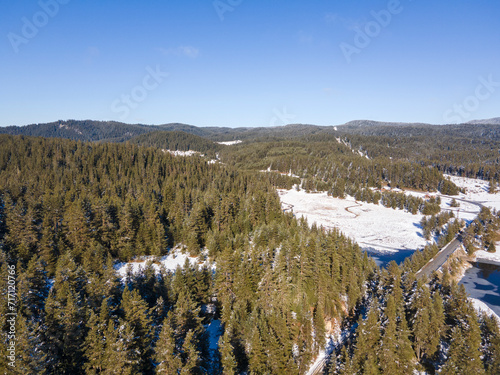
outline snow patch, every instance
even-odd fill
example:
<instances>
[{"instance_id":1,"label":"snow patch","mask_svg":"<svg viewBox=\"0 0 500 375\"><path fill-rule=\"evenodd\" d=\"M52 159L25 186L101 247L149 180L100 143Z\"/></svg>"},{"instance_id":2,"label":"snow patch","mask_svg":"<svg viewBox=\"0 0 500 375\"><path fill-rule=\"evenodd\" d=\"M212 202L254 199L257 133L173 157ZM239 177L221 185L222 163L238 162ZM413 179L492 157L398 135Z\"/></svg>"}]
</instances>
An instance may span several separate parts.
<instances>
[{"instance_id":1,"label":"snow patch","mask_svg":"<svg viewBox=\"0 0 500 375\"><path fill-rule=\"evenodd\" d=\"M495 253L490 253L486 251L482 250L479 250L474 253L477 262L496 265L500 265L500 254L498 251ZM496 243L496 247L500 245L499 243Z\"/></svg>"},{"instance_id":2,"label":"snow patch","mask_svg":"<svg viewBox=\"0 0 500 375\"><path fill-rule=\"evenodd\" d=\"M204 156L200 152L196 151L188 150L190 151L182 151L176 150L174 151L162 149L162 150L164 153L168 153L174 156L188 157L197 155Z\"/></svg>"},{"instance_id":3,"label":"snow patch","mask_svg":"<svg viewBox=\"0 0 500 375\"><path fill-rule=\"evenodd\" d=\"M181 253L180 248L176 248L168 255L160 258L153 256L146 256L141 258L141 261L133 261L125 263L126 262L117 263L114 267L122 281L126 281L127 273L128 269L131 269L132 274L136 275L145 269L147 264L152 262L152 266L154 269L156 274L159 274L162 266L169 272L174 272L179 267L183 267L187 259L192 267L197 267L201 269L205 267L211 268L214 272L216 265L206 260L202 260L198 257L190 257L189 255Z\"/></svg>"},{"instance_id":4,"label":"snow patch","mask_svg":"<svg viewBox=\"0 0 500 375\"><path fill-rule=\"evenodd\" d=\"M495 317L496 318L498 323L500 324L500 317L485 303L477 299L469 297L469 301L473 304L473 306L478 313L480 314L484 313L491 317Z\"/></svg>"},{"instance_id":5,"label":"snow patch","mask_svg":"<svg viewBox=\"0 0 500 375\"><path fill-rule=\"evenodd\" d=\"M216 143L218 144L232 146L230 145L234 145L242 143L242 141L240 140L236 140L234 141L217 142Z\"/></svg>"}]
</instances>

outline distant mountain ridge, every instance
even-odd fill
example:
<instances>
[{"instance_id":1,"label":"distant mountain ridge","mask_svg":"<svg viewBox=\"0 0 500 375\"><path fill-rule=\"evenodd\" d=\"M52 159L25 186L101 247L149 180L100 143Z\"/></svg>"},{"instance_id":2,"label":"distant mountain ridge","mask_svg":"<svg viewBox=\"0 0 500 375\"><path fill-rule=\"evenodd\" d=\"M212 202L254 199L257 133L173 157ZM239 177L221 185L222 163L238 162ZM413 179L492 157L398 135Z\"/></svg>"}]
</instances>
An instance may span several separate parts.
<instances>
[{"instance_id":1,"label":"distant mountain ridge","mask_svg":"<svg viewBox=\"0 0 500 375\"><path fill-rule=\"evenodd\" d=\"M468 122L468 124L475 124L486 125L490 124L493 125L500 125L500 117L498 117L494 118L481 120L473 120Z\"/></svg>"},{"instance_id":2,"label":"distant mountain ridge","mask_svg":"<svg viewBox=\"0 0 500 375\"><path fill-rule=\"evenodd\" d=\"M345 127L363 127L386 126L395 126L399 127L404 126L440 126L426 123L415 123L393 122L384 122L369 120L353 120L342 125L338 125L338 126Z\"/></svg>"},{"instance_id":3,"label":"distant mountain ridge","mask_svg":"<svg viewBox=\"0 0 500 375\"><path fill-rule=\"evenodd\" d=\"M50 123L21 126L12 126L0 128L0 133L4 133L14 135L18 135L65 138L73 140L88 141L101 141L122 142L134 137L148 132L152 130L148 126L139 124L125 124L111 121L107 122L88 120L78 121L80 120L69 120L65 121L58 121Z\"/></svg>"},{"instance_id":4,"label":"distant mountain ridge","mask_svg":"<svg viewBox=\"0 0 500 375\"><path fill-rule=\"evenodd\" d=\"M128 124L111 121L77 120L68 120L64 121L60 120L55 122L38 124L34 124L23 126L16 126L0 127L0 133L18 135L65 138L73 140L96 142L100 141L115 142L124 142L141 135L161 130L166 131L179 131L204 137L208 137L214 133L223 133L231 128L203 128L185 124L176 123L160 125Z\"/></svg>"},{"instance_id":5,"label":"distant mountain ridge","mask_svg":"<svg viewBox=\"0 0 500 375\"><path fill-rule=\"evenodd\" d=\"M465 124L449 125L436 125L421 123L383 122L368 120L355 120L340 125L322 126L306 124L292 124L275 127L257 127L253 128L245 127L238 128L218 127L200 127L179 123L172 123L160 125L128 124L112 121L76 120L57 121L49 123L36 124L21 126L0 127L0 134L52 137L91 142L125 142L149 133L161 131L174 132L182 132L205 138L212 141L223 141L246 140L277 138L291 138L321 134L357 134L370 136L379 135L396 137L407 136L436 135L444 132L455 131L464 136L470 137L487 135L492 138L500 138L500 117L487 120L475 120Z\"/></svg>"}]
</instances>

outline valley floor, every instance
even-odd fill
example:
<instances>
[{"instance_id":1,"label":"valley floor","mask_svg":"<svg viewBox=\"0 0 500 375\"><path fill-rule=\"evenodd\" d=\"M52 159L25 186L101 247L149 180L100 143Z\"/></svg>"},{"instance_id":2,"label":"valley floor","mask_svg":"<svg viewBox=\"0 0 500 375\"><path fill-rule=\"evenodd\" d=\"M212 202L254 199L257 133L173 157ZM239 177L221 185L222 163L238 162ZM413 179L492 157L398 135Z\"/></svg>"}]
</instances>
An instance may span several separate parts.
<instances>
[{"instance_id":1,"label":"valley floor","mask_svg":"<svg viewBox=\"0 0 500 375\"><path fill-rule=\"evenodd\" d=\"M355 201L353 197L348 196L345 200L328 196L326 192L314 193L307 193L303 190L299 191L292 190L280 190L279 193L284 209L291 209L298 218L303 217L311 224L315 223L328 229L337 228L347 236L353 239L365 250L383 252L397 252L403 250L413 250L424 247L427 242L424 238L420 224L423 215L416 215L400 210L395 210L375 204Z\"/></svg>"}]
</instances>

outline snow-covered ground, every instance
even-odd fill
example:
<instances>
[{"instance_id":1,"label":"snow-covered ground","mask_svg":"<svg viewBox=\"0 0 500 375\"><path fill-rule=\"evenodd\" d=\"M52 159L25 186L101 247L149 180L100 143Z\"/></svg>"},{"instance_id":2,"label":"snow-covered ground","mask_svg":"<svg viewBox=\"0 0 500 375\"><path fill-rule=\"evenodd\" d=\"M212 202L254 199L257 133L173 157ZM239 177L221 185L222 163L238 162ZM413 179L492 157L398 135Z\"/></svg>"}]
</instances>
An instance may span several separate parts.
<instances>
[{"instance_id":1,"label":"snow-covered ground","mask_svg":"<svg viewBox=\"0 0 500 375\"><path fill-rule=\"evenodd\" d=\"M214 270L216 266L207 260L202 260L198 257L191 257L188 255L181 252L180 248L174 248L169 255L160 258L152 256L142 257L140 261L135 261L118 263L114 266L121 279L125 280L129 267L134 275L145 269L148 262L153 262L152 265L156 273L159 273L162 265L167 271L174 272L178 266L182 268L188 259L190 266L200 268L208 267Z\"/></svg>"},{"instance_id":2,"label":"snow-covered ground","mask_svg":"<svg viewBox=\"0 0 500 375\"><path fill-rule=\"evenodd\" d=\"M240 140L236 140L234 141L217 142L216 143L218 144L232 146L230 145L234 145L242 143L242 141Z\"/></svg>"},{"instance_id":3,"label":"snow-covered ground","mask_svg":"<svg viewBox=\"0 0 500 375\"><path fill-rule=\"evenodd\" d=\"M500 209L500 194L489 194L489 183L483 180L467 178L452 176L444 176L448 178L459 187L465 189L465 193L460 193L459 195L460 199L471 201L488 207L494 209Z\"/></svg>"},{"instance_id":4,"label":"snow-covered ground","mask_svg":"<svg viewBox=\"0 0 500 375\"><path fill-rule=\"evenodd\" d=\"M354 239L363 249L382 252L406 250L413 250L423 247L427 243L423 236L420 222L423 216L419 214L415 215L401 210L395 210L378 205L362 202L356 202L351 196L344 199L329 197L326 192L309 194L302 190L298 191L292 190L278 190L284 209L291 209L297 217L305 217L311 225L315 223L329 229L337 228L347 236Z\"/></svg>"},{"instance_id":5,"label":"snow-covered ground","mask_svg":"<svg viewBox=\"0 0 500 375\"><path fill-rule=\"evenodd\" d=\"M466 194L460 194L460 198L466 200L472 201L478 203L495 210L500 210L500 193L492 194L488 193L489 187L489 183L486 181L475 179L451 176L446 176L454 183L458 186L466 189Z\"/></svg>"},{"instance_id":6,"label":"snow-covered ground","mask_svg":"<svg viewBox=\"0 0 500 375\"><path fill-rule=\"evenodd\" d=\"M491 209L500 210L500 193L492 194L488 193L489 187L489 182L481 180L445 175L446 178L448 178L460 188L463 188L467 191L456 196L446 196L439 193L426 193L410 191L405 191L406 194L418 197L424 198L427 196L441 196L441 208L444 210L448 210L452 211L461 219L468 221L474 220L481 210L481 206L489 207ZM449 206L454 198L461 206L456 208Z\"/></svg>"},{"instance_id":7,"label":"snow-covered ground","mask_svg":"<svg viewBox=\"0 0 500 375\"><path fill-rule=\"evenodd\" d=\"M368 159L370 159L370 158L367 154L367 153L360 150L357 150L353 149L351 143L346 140L341 139L340 137L338 138L336 137L337 142L346 146L351 149L352 152Z\"/></svg>"},{"instance_id":8,"label":"snow-covered ground","mask_svg":"<svg viewBox=\"0 0 500 375\"><path fill-rule=\"evenodd\" d=\"M469 300L473 305L476 311L481 314L482 313L486 313L489 317L493 316L497 318L497 319L500 324L500 318L487 304L483 302L478 299L473 298L469 298Z\"/></svg>"},{"instance_id":9,"label":"snow-covered ground","mask_svg":"<svg viewBox=\"0 0 500 375\"><path fill-rule=\"evenodd\" d=\"M490 253L484 250L476 251L474 254L478 262L496 265L500 265L500 250L499 252L500 247L500 243L496 243L497 252L495 253Z\"/></svg>"},{"instance_id":10,"label":"snow-covered ground","mask_svg":"<svg viewBox=\"0 0 500 375\"><path fill-rule=\"evenodd\" d=\"M424 199L426 199L429 197L435 197L439 196L441 199L441 209L444 211L452 211L457 218L470 222L476 218L480 211L480 207L477 202L474 201L474 199L470 199L463 194L456 196L446 196L439 193L425 193L408 190L405 193L405 194ZM454 198L461 205L458 207L451 207L451 203Z\"/></svg>"},{"instance_id":11,"label":"snow-covered ground","mask_svg":"<svg viewBox=\"0 0 500 375\"><path fill-rule=\"evenodd\" d=\"M278 190L284 209L291 209L297 217L305 217L310 224L315 223L326 228L337 228L346 235L354 239L365 250L382 252L408 250L415 250L423 247L427 243L424 238L420 224L423 215L415 215L399 210L395 210L378 205L361 202L356 202L351 196L344 199L329 197L326 192L308 194L302 191L290 190ZM489 183L481 180L450 176L446 176L459 187L465 188L466 192L454 197L445 196L439 193L426 193L410 191L405 191L406 194L423 198L431 196L440 196L442 209L453 211L456 217L463 219L469 222L475 219L479 213L482 205L494 209L500 210L500 193L488 194ZM480 259L486 259L500 263L500 253L494 254L479 252ZM450 207L453 197L459 203L460 207Z\"/></svg>"},{"instance_id":12,"label":"snow-covered ground","mask_svg":"<svg viewBox=\"0 0 500 375\"><path fill-rule=\"evenodd\" d=\"M162 149L163 152L165 153L169 153L174 156L179 156L188 157L198 155L204 156L200 154L200 152L195 151L191 150L187 151L182 151L176 150L174 151L170 150L166 150Z\"/></svg>"}]
</instances>

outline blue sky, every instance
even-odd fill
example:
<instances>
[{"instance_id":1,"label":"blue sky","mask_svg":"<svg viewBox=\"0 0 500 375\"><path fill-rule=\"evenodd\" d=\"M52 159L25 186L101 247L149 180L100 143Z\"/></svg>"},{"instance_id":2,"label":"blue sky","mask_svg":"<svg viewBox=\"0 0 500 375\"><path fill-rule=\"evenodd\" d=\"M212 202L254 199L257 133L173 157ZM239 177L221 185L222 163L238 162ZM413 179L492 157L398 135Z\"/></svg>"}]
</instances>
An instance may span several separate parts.
<instances>
[{"instance_id":1,"label":"blue sky","mask_svg":"<svg viewBox=\"0 0 500 375\"><path fill-rule=\"evenodd\" d=\"M46 0L36 1L2 0L0 15L0 126L29 124L69 119L115 120L130 123L157 124L179 122L202 126L269 126L299 123L334 125L357 119L410 122L451 123L500 116L500 1L444 0L439 1L409 0L372 1L324 0L178 0L122 1L114 0Z\"/></svg>"}]
</instances>

